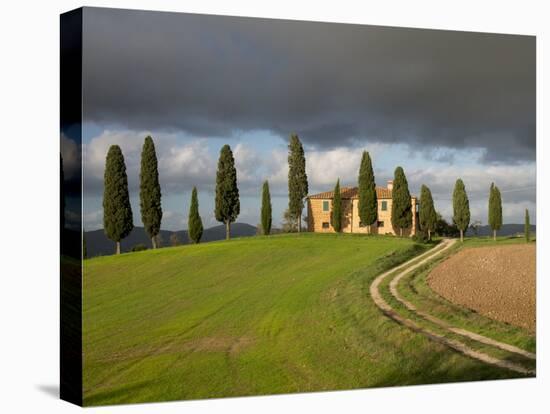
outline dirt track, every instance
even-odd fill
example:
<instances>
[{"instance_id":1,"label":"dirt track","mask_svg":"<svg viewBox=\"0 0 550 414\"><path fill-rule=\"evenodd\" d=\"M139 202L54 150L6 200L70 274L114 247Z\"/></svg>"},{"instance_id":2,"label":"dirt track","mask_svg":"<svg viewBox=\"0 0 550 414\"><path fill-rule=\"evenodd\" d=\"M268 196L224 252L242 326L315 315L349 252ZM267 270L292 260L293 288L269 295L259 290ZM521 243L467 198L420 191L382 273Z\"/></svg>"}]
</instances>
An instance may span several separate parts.
<instances>
[{"instance_id":1,"label":"dirt track","mask_svg":"<svg viewBox=\"0 0 550 414\"><path fill-rule=\"evenodd\" d=\"M452 302L465 306L491 318L525 328L531 332L535 332L536 319L535 294L536 250L534 244L465 249L450 257L435 268L428 277L428 282L431 288L439 294Z\"/></svg>"},{"instance_id":2,"label":"dirt track","mask_svg":"<svg viewBox=\"0 0 550 414\"><path fill-rule=\"evenodd\" d=\"M404 300L397 293L395 286L399 279L431 260L449 248L455 243L457 239L446 239L438 246L376 277L370 287L370 293L373 300L386 316L407 327L413 331L424 335L431 339L472 358L521 373L535 375L535 370L505 359L500 359L474 349L460 341L452 339L426 328L421 327L418 323L397 313L382 296L379 290L380 285L385 278L395 272L394 277L390 283L391 294L399 301L412 311L438 325L442 326L447 330L480 342L516 353L527 354L529 358L536 359L535 355L511 345L499 342L463 329L457 329L442 321L416 309L412 304Z\"/></svg>"}]
</instances>

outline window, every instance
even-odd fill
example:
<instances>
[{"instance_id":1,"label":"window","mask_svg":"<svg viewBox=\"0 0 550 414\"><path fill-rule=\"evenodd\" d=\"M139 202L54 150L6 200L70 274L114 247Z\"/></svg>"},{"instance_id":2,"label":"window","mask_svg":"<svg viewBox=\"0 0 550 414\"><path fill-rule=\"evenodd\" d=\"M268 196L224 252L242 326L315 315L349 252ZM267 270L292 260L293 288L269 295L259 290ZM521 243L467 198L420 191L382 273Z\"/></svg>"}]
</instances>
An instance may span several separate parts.
<instances>
[{"instance_id":1,"label":"window","mask_svg":"<svg viewBox=\"0 0 550 414\"><path fill-rule=\"evenodd\" d=\"M329 222L323 222L322 224L322 228L324 229L328 229L329 227Z\"/></svg>"},{"instance_id":2,"label":"window","mask_svg":"<svg viewBox=\"0 0 550 414\"><path fill-rule=\"evenodd\" d=\"M377 227L384 227L384 221L378 221L377 225L379 226Z\"/></svg>"},{"instance_id":3,"label":"window","mask_svg":"<svg viewBox=\"0 0 550 414\"><path fill-rule=\"evenodd\" d=\"M323 212L328 212L329 210L329 202L328 200L324 200L323 203Z\"/></svg>"},{"instance_id":4,"label":"window","mask_svg":"<svg viewBox=\"0 0 550 414\"><path fill-rule=\"evenodd\" d=\"M381 210L383 211L387 211L387 201L381 201Z\"/></svg>"}]
</instances>

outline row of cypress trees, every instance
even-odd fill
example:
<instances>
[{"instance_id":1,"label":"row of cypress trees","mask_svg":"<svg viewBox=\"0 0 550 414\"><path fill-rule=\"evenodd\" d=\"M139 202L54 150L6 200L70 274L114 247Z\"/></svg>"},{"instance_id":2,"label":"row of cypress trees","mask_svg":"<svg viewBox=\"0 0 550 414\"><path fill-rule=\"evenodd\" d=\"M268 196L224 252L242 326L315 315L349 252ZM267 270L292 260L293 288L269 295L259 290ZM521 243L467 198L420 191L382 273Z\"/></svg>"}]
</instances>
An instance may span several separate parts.
<instances>
[{"instance_id":1,"label":"row of cypress trees","mask_svg":"<svg viewBox=\"0 0 550 414\"><path fill-rule=\"evenodd\" d=\"M104 175L103 216L104 231L107 237L116 242L116 254L120 254L120 241L129 235L133 228L133 214L130 201L126 168L123 153L118 145L112 145L108 150ZM158 163L154 143L151 137L147 136L142 147L140 175L140 206L141 218L146 232L151 240L153 249L157 247L157 237L159 233L162 219L161 194L158 171ZM188 235L191 242L197 243L201 240L203 229L202 222L199 212L197 192L195 186L192 192L188 223Z\"/></svg>"},{"instance_id":2,"label":"row of cypress trees","mask_svg":"<svg viewBox=\"0 0 550 414\"><path fill-rule=\"evenodd\" d=\"M112 145L108 150L104 179L104 230L107 237L116 242L116 253L120 254L120 240L126 237L133 229L133 216L129 196L126 169L122 152L118 145ZM161 192L158 174L158 162L152 137L146 136L142 150L140 177L140 207L142 221L155 249L156 238L159 233L162 217ZM216 177L215 218L226 225L226 239L230 239L230 227L240 213L240 205L235 162L230 146L225 144L220 152ZM298 231L301 231L301 217L308 188L304 149L297 135L293 133L290 137L288 163L289 215L298 222ZM359 215L362 225L370 227L378 220L376 187L371 158L368 152L363 151L358 180ZM411 227L413 214L407 180L402 167L398 166L394 173L391 218L393 227L399 229L402 237L404 229ZM469 202L463 181L458 178L453 193L453 221L460 232L461 241L470 221ZM420 228L427 233L429 240L437 222L437 215L429 187L422 185L421 190L419 216ZM202 237L203 227L199 212L197 190L195 186L192 192L188 223L188 234L191 242L198 243ZM502 205L500 191L493 183L490 188L489 203L489 222L496 240L496 231L502 227ZM272 222L272 210L269 183L265 181L262 187L261 223L263 234L270 234ZM334 189L333 206L331 216L333 228L338 232L342 230L342 204L339 178ZM530 220L526 210L526 223ZM526 229L526 238L530 237Z\"/></svg>"},{"instance_id":3,"label":"row of cypress trees","mask_svg":"<svg viewBox=\"0 0 550 414\"><path fill-rule=\"evenodd\" d=\"M470 223L470 218L469 201L463 181L461 179L457 179L453 193L453 221L459 230L460 232L460 238L462 242L464 234ZM502 200L499 188L492 182L489 190L488 209L488 223L493 231L493 239L496 240L497 231L501 228L503 223L502 214Z\"/></svg>"},{"instance_id":4,"label":"row of cypress trees","mask_svg":"<svg viewBox=\"0 0 550 414\"><path fill-rule=\"evenodd\" d=\"M469 201L464 183L460 178L456 180L453 192L453 222L457 227L460 233L461 242L463 242L464 234L470 223L471 214L470 216ZM437 223L437 214L433 204L431 192L427 186L423 185L421 189L421 193L419 215L419 220L420 228L428 233L428 239L430 239ZM493 237L495 241L497 232L502 226L502 201L499 188L492 182L489 190L488 213L488 222L493 231Z\"/></svg>"},{"instance_id":5,"label":"row of cypress trees","mask_svg":"<svg viewBox=\"0 0 550 414\"><path fill-rule=\"evenodd\" d=\"M461 179L456 179L455 186L453 192L453 221L460 233L461 241L463 241L463 236L470 223L470 215L469 202L464 183ZM434 207L431 192L427 186L422 185L420 203L419 220L420 228L428 233L428 239L431 235L434 230L437 223L437 214ZM496 232L502 227L502 202L500 192L496 185L492 183L490 189L488 211L488 222L493 231L493 236L496 241Z\"/></svg>"},{"instance_id":6,"label":"row of cypress trees","mask_svg":"<svg viewBox=\"0 0 550 414\"><path fill-rule=\"evenodd\" d=\"M216 219L226 225L226 239L230 239L230 224L235 221L240 212L239 193L237 185L237 177L233 155L229 145L223 145L218 164L216 183L216 204L215 211ZM288 156L288 192L289 200L288 209L291 219L297 223L298 232L302 231L301 218L304 207L304 202L308 192L308 180L306 170L306 164L304 148L297 134L291 134L288 146L289 151ZM267 180L263 182L262 189L260 216L260 222L262 234L269 235L272 227L272 208L269 184Z\"/></svg>"},{"instance_id":7,"label":"row of cypress trees","mask_svg":"<svg viewBox=\"0 0 550 414\"><path fill-rule=\"evenodd\" d=\"M469 226L470 220L469 200L466 191L464 183L461 179L457 179L453 193L453 221L459 230L460 232L460 238L463 242L464 233ZM497 231L501 228L503 223L502 212L502 200L499 188L492 182L489 190L488 207L488 223L493 231L493 239L496 240Z\"/></svg>"},{"instance_id":8,"label":"row of cypress trees","mask_svg":"<svg viewBox=\"0 0 550 414\"><path fill-rule=\"evenodd\" d=\"M104 181L103 209L104 213L104 231L108 238L116 242L116 253L120 254L120 241L129 235L133 228L133 217L128 188L128 182L124 157L119 145L112 145L107 153ZM158 162L152 137L146 136L141 155L140 186L140 201L141 217L146 231L151 240L153 248L157 247L156 239L159 233L162 219L161 194L158 172ZM226 226L226 239L230 239L230 227L240 213L240 204L234 156L229 145L225 145L221 148L216 175L215 218ZM305 159L303 147L297 135L292 134L289 146L289 210L299 223L308 189L307 178L305 171ZM197 189L193 187L188 222L188 235L191 242L198 243L202 237L203 227L199 211ZM263 234L270 235L272 223L272 209L269 185L265 180L262 189L261 224Z\"/></svg>"},{"instance_id":9,"label":"row of cypress trees","mask_svg":"<svg viewBox=\"0 0 550 414\"><path fill-rule=\"evenodd\" d=\"M370 153L363 151L358 180L358 210L361 223L369 228L378 220L377 213L377 199L375 181ZM412 223L412 214L411 197L408 187L408 183L403 168L398 166L394 172L391 219L393 228L398 228L402 237L404 229L411 227ZM459 178L456 182L453 193L453 221L459 230L461 242L463 241L464 233L469 226L470 218L469 201L463 181ZM421 185L419 220L420 229L426 232L429 240L436 227L438 219L430 189L425 185ZM496 234L502 225L502 202L499 188L493 182L490 187L488 213L488 221L493 231L493 237L496 241ZM332 224L335 231L340 232L342 228L342 205L339 178L334 189L333 205L331 215ZM528 212L526 209L526 222L525 229L526 239L529 240L529 219Z\"/></svg>"},{"instance_id":10,"label":"row of cypress trees","mask_svg":"<svg viewBox=\"0 0 550 414\"><path fill-rule=\"evenodd\" d=\"M229 145L224 145L221 150L218 165L216 181L216 204L215 211L216 219L226 225L226 239L230 239L230 224L235 221L240 211L239 195L234 158ZM308 180L306 170L306 164L304 148L297 134L291 134L288 146L289 151L288 156L288 192L289 200L288 209L291 219L297 223L297 231L301 232L301 218L304 207L304 202L308 192ZM272 208L269 184L267 180L263 182L262 189L260 216L260 222L262 234L269 235L272 227Z\"/></svg>"}]
</instances>

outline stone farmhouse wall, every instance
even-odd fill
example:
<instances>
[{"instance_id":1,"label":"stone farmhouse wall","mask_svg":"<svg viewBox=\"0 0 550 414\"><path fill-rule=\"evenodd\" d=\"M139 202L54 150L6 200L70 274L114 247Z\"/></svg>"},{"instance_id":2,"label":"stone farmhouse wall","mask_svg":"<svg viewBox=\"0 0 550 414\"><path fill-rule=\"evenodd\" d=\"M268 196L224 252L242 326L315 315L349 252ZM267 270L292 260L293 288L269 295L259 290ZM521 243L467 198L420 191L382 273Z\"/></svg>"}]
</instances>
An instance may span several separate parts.
<instances>
[{"instance_id":1,"label":"stone farmhouse wall","mask_svg":"<svg viewBox=\"0 0 550 414\"><path fill-rule=\"evenodd\" d=\"M352 198L350 199L342 199L342 209L343 213L342 232L346 233L385 234L399 235L399 229L394 229L391 222L391 211L392 199L378 199L378 223L368 226L362 226L360 222L358 210L358 198ZM307 205L308 231L324 233L334 233L331 221L332 202L331 198L320 199L316 198L309 198ZM411 236L417 234L417 201L414 196L411 200L413 215L413 220L412 227L404 230L403 236ZM326 203L328 203L328 211L323 208L327 207ZM385 203L385 209L382 208Z\"/></svg>"}]
</instances>

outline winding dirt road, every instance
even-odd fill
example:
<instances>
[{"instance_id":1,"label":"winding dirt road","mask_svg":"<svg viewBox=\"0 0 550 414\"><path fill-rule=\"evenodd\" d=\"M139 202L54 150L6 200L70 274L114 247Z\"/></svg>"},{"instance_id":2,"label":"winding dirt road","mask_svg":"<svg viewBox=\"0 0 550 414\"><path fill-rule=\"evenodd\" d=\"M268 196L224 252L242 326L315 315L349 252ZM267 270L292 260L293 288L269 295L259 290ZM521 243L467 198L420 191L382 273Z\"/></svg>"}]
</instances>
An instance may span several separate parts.
<instances>
[{"instance_id":1,"label":"winding dirt road","mask_svg":"<svg viewBox=\"0 0 550 414\"><path fill-rule=\"evenodd\" d=\"M517 347L494 340L467 330L454 327L446 322L432 316L425 312L419 310L411 303L402 298L397 291L397 285L400 279L419 267L424 265L451 247L457 239L446 239L434 248L378 276L370 286L370 293L375 303L385 315L414 331L422 334L433 340L474 359L514 371L522 374L535 375L535 370L527 368L519 364L493 357L485 353L476 350L459 341L448 338L429 329L423 327L414 321L398 314L384 299L380 293L379 286L389 275L395 274L390 284L390 293L410 311L450 332L487 345L532 359L537 357L533 354Z\"/></svg>"}]
</instances>

